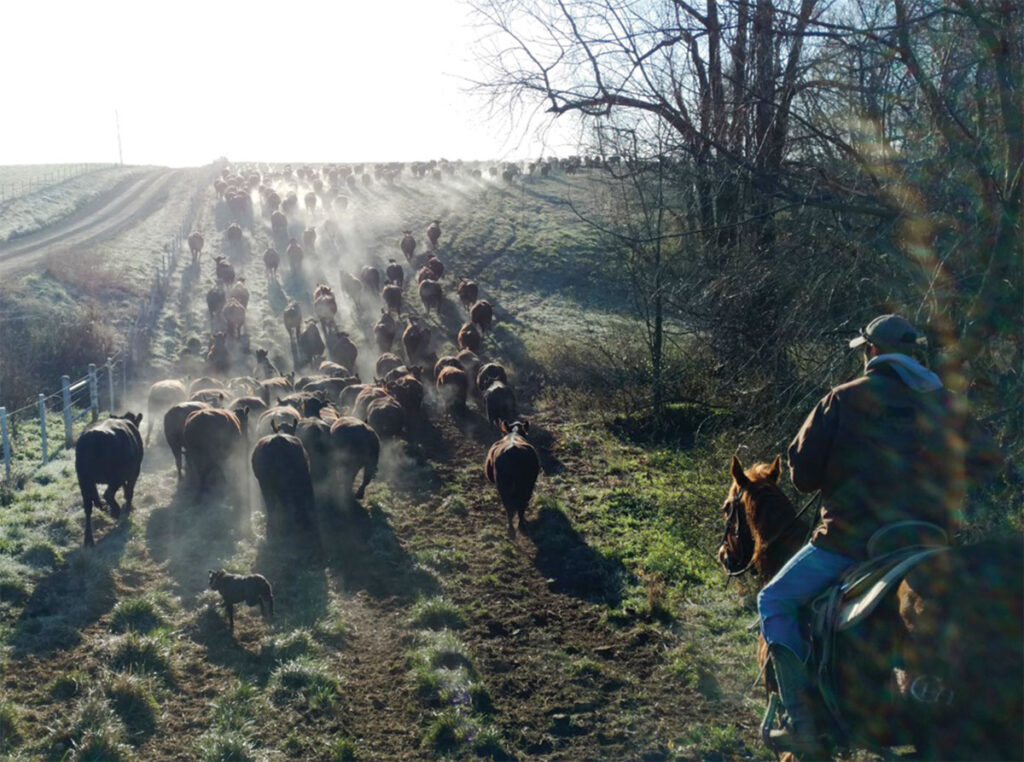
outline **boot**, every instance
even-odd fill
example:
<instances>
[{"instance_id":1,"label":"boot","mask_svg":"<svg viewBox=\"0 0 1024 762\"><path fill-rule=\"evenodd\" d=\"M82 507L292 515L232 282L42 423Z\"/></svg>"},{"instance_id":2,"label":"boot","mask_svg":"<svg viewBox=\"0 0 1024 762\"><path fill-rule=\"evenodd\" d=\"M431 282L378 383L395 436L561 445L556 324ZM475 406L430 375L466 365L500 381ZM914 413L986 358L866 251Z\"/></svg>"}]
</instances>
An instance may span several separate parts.
<instances>
[{"instance_id":1,"label":"boot","mask_svg":"<svg viewBox=\"0 0 1024 762\"><path fill-rule=\"evenodd\" d=\"M828 753L818 736L814 709L809 694L811 682L804 663L789 648L773 643L769 649L780 697L789 719L787 728L770 730L769 743L775 750L789 751L803 759L825 760L829 759Z\"/></svg>"}]
</instances>

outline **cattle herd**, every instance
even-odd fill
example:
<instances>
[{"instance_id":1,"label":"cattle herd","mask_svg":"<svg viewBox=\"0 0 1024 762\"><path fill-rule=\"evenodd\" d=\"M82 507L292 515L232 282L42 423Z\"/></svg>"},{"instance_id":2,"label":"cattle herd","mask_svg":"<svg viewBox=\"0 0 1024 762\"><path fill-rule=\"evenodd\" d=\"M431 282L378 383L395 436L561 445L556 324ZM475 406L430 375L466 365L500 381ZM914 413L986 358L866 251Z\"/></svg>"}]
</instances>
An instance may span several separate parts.
<instances>
[{"instance_id":1,"label":"cattle herd","mask_svg":"<svg viewBox=\"0 0 1024 762\"><path fill-rule=\"evenodd\" d=\"M521 525L540 470L539 454L527 440L528 423L518 417L516 395L505 366L482 358L495 314L491 303L479 297L478 283L463 277L457 284L459 307L444 299L441 220L433 220L426 228L427 251L420 251L411 230L404 231L384 269L367 264L356 272L340 270L338 284L318 283L305 298L287 300L279 314L291 349L292 369L282 372L266 347L250 348L245 316L251 295L244 278L237 277L231 256L243 242L243 224L253 228L256 195L272 245L262 254L269 288L280 289L278 268L283 256L292 274L302 272L304 258L317 250L317 229L309 226L301 237L289 235L289 220L315 219L319 209L345 210L349 197L340 191L374 182L364 168L330 166L318 171L306 166L285 174L309 187L300 209L297 193L277 190L267 176L224 169L213 187L234 221L225 230L224 253L213 258L213 285L205 296L211 330L203 374L199 378L158 380L149 390L145 439L140 435L141 413L95 422L78 438L75 463L85 509L85 545L92 545L91 509L102 505L95 484L106 484L105 502L113 518L131 510L133 492L154 425L161 426L183 488L197 501L220 495L245 526L252 518L243 472L250 469L262 495L268 538L310 527L323 493L357 508L378 469L382 442L404 437L431 413L463 418L471 401L503 435L485 454L485 474L506 509L510 534L516 514ZM465 318L456 336L434 336L426 318L411 313L409 290L411 283L426 315L443 309L462 310ZM217 582L227 604L269 596L255 581L252 590L218 571ZM349 312L367 337L365 341L338 328L339 295L352 303ZM372 382L361 381L356 357L371 347L377 354ZM198 231L187 238L194 270L199 271L205 241ZM438 357L432 346L449 339L459 351ZM372 176L382 183L394 180L386 164ZM114 495L123 486L125 507L122 511ZM329 217L321 227L321 235L333 233Z\"/></svg>"}]
</instances>

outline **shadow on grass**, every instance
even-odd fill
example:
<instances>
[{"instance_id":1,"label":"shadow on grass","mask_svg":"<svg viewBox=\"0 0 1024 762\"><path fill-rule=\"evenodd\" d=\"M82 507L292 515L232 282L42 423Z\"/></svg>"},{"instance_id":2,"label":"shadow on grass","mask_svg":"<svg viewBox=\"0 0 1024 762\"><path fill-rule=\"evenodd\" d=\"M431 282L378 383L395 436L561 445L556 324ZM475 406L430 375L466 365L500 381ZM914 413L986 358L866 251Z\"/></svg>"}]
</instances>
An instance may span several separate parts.
<instances>
[{"instance_id":1,"label":"shadow on grass","mask_svg":"<svg viewBox=\"0 0 1024 762\"><path fill-rule=\"evenodd\" d=\"M15 656L27 654L47 654L77 645L82 639L81 632L111 610L116 600L113 571L118 565L131 531L126 524L119 524L97 540L93 548L81 547L69 553L64 563L51 574L39 582L28 599L15 625L11 643Z\"/></svg>"},{"instance_id":2,"label":"shadow on grass","mask_svg":"<svg viewBox=\"0 0 1024 762\"><path fill-rule=\"evenodd\" d=\"M542 507L536 518L522 528L523 533L533 541L536 547L535 566L543 576L552 580L549 586L552 591L596 603L602 603L615 607L621 603L623 583L628 573L620 562L608 559L587 545L583 538L572 526L565 514L554 508Z\"/></svg>"},{"instance_id":3,"label":"shadow on grass","mask_svg":"<svg viewBox=\"0 0 1024 762\"><path fill-rule=\"evenodd\" d=\"M389 523L387 515L376 505L367 500L361 505L352 499L326 507L319 517L320 542L325 562L338 575L342 589L348 592L364 591L376 598L397 598L409 600L440 593L440 588L435 578L417 564L402 546Z\"/></svg>"},{"instance_id":4,"label":"shadow on grass","mask_svg":"<svg viewBox=\"0 0 1024 762\"><path fill-rule=\"evenodd\" d=\"M177 593L184 598L193 599L208 587L209 570L222 568L224 560L234 555L236 542L240 532L238 528L240 512L234 510L222 500L212 499L197 503L193 498L194 489L186 478L179 483L175 495L167 506L153 509L147 523L147 545L154 562L165 564L168 576L173 580Z\"/></svg>"}]
</instances>

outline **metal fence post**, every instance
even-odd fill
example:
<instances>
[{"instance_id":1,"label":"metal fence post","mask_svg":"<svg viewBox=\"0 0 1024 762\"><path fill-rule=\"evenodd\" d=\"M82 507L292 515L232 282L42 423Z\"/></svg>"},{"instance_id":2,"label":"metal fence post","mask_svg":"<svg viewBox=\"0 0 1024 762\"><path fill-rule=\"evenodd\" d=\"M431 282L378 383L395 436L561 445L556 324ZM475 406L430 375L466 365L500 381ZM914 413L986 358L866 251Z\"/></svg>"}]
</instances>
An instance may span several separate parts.
<instances>
[{"instance_id":1,"label":"metal fence post","mask_svg":"<svg viewBox=\"0 0 1024 762\"><path fill-rule=\"evenodd\" d=\"M62 413L64 422L65 436L65 446L70 449L72 442L72 423L71 408L70 379L68 375L63 375L61 380L62 382Z\"/></svg>"},{"instance_id":2,"label":"metal fence post","mask_svg":"<svg viewBox=\"0 0 1024 762\"><path fill-rule=\"evenodd\" d=\"M2 436L3 455L5 470L5 479L10 481L11 458L10 443L8 429L7 412L5 407L0 406L0 436Z\"/></svg>"},{"instance_id":3,"label":"metal fence post","mask_svg":"<svg viewBox=\"0 0 1024 762\"><path fill-rule=\"evenodd\" d=\"M111 358L109 356L107 359L108 383L109 399L109 410L112 414L115 409L114 377L114 365Z\"/></svg>"},{"instance_id":4,"label":"metal fence post","mask_svg":"<svg viewBox=\"0 0 1024 762\"><path fill-rule=\"evenodd\" d=\"M99 411L99 402L98 381L96 365L90 362L88 371L89 383L91 419L94 423L97 420Z\"/></svg>"},{"instance_id":5,"label":"metal fence post","mask_svg":"<svg viewBox=\"0 0 1024 762\"><path fill-rule=\"evenodd\" d=\"M38 393L38 401L41 441L42 455L43 466L48 463L47 431L46 430L46 418L45 397L42 393Z\"/></svg>"}]
</instances>

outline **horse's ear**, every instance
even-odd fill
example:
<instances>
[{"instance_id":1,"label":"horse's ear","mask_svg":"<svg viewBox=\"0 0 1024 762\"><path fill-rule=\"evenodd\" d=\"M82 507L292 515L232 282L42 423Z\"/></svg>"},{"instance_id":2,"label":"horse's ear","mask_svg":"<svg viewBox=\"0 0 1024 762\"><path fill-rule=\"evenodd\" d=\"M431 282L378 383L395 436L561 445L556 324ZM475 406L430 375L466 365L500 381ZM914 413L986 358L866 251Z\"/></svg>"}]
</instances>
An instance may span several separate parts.
<instances>
[{"instance_id":1,"label":"horse's ear","mask_svg":"<svg viewBox=\"0 0 1024 762\"><path fill-rule=\"evenodd\" d=\"M774 483L778 483L781 472L781 455L777 455L771 465L768 475L769 479Z\"/></svg>"},{"instance_id":2,"label":"horse's ear","mask_svg":"<svg viewBox=\"0 0 1024 762\"><path fill-rule=\"evenodd\" d=\"M732 459L731 468L731 474L735 482L742 488L749 484L749 480L745 475L742 464L738 457L735 454Z\"/></svg>"}]
</instances>

